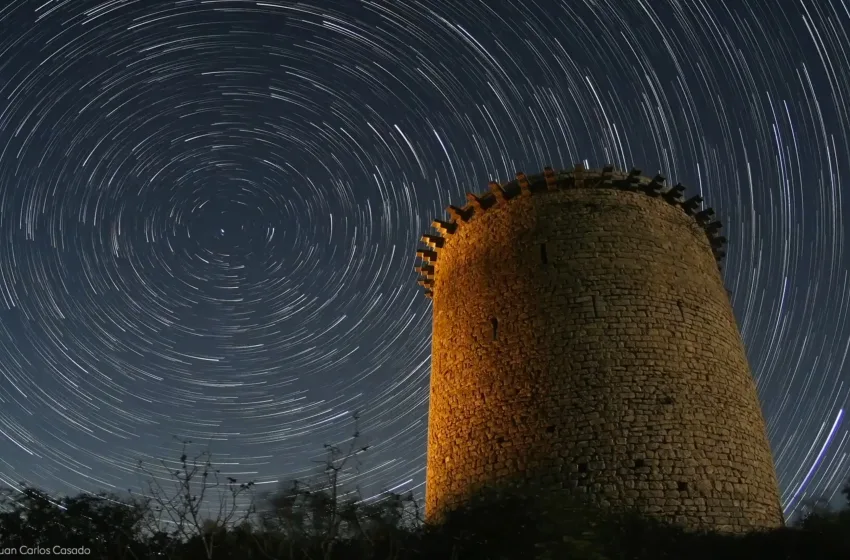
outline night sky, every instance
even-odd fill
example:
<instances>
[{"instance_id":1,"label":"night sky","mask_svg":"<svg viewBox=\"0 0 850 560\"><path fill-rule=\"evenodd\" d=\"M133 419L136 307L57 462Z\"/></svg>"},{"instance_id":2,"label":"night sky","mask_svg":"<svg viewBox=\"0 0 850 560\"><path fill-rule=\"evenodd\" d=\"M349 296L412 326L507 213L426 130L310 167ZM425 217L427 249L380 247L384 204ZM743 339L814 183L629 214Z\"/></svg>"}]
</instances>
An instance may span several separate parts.
<instances>
[{"instance_id":1,"label":"night sky","mask_svg":"<svg viewBox=\"0 0 850 560\"><path fill-rule=\"evenodd\" d=\"M763 402L787 514L810 495L835 496L850 471L847 421L850 285L844 216L850 209L844 183L850 175L850 5L844 0L624 0L304 1L6 0L0 8L0 485L26 482L61 492L137 489L136 461L179 457L177 435L208 447L227 472L268 485L315 470L324 443L342 442L353 430L351 414L359 409L366 452L358 481L367 492L424 490L431 311L413 272L418 239L450 203L464 203L464 194L547 166L636 167L686 185L717 211L730 241L724 272Z\"/></svg>"}]
</instances>

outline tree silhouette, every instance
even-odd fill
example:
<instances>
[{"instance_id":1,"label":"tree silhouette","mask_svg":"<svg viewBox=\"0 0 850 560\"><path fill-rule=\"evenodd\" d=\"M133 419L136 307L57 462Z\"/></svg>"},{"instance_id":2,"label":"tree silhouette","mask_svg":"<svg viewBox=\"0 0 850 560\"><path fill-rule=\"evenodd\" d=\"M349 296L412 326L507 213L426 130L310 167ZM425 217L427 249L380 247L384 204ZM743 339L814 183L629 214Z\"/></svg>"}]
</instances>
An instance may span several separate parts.
<instances>
[{"instance_id":1,"label":"tree silhouette","mask_svg":"<svg viewBox=\"0 0 850 560\"><path fill-rule=\"evenodd\" d=\"M214 560L342 560L507 559L636 560L839 559L850 558L850 507L832 510L820 499L806 503L798 522L789 527L744 535L728 535L692 531L644 518L634 512L605 509L542 486L505 481L472 493L460 506L448 511L440 523L424 523L415 496L388 492L365 500L358 488L349 486L368 447L361 443L355 415L353 436L343 445L325 445L326 455L314 477L291 481L263 497L254 496L254 485L221 475L207 451L189 457L190 442L184 442L179 460L160 462L165 472L155 472L140 462L139 471L147 481L146 495L86 494L56 497L28 485L0 490L0 549L10 557L21 556L14 549L28 547L27 557L34 557L38 548L84 549L90 558L113 560ZM850 480L842 491L850 506Z\"/></svg>"},{"instance_id":2,"label":"tree silhouette","mask_svg":"<svg viewBox=\"0 0 850 560\"><path fill-rule=\"evenodd\" d=\"M217 542L237 525L249 520L253 510L251 505L240 510L240 498L252 489L254 482L239 483L234 477L222 477L219 469L214 468L211 455L207 450L189 459L188 448L192 441L183 441L181 455L178 462L178 468L173 469L163 460L160 465L170 474L170 484L163 484L158 476L139 461L138 469L147 476L147 495L148 515L144 516L145 528L153 535L167 535L171 539L164 539L175 548L178 543L187 542L189 546L196 547L200 544L207 559L212 560ZM217 501L211 507L210 500ZM167 554L173 550L167 549Z\"/></svg>"}]
</instances>

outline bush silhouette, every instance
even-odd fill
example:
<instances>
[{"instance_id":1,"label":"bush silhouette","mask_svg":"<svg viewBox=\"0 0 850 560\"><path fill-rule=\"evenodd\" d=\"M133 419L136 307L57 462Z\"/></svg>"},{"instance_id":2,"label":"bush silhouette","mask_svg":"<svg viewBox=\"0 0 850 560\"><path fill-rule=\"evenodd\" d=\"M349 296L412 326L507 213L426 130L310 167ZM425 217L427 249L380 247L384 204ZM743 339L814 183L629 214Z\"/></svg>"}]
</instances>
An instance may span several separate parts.
<instances>
[{"instance_id":1,"label":"bush silhouette","mask_svg":"<svg viewBox=\"0 0 850 560\"><path fill-rule=\"evenodd\" d=\"M365 501L356 488L346 488L341 482L356 469L358 456L366 451L356 428L349 444L343 448L326 444L327 456L314 477L303 481L291 481L263 497L255 494L254 484L222 476L206 452L190 458L187 441L178 462L162 463L173 484L163 484L147 466L140 464L140 472L148 477L148 492L144 495L119 496L107 493L57 497L27 485L0 492L0 550L15 558L15 548L88 548L88 558L193 560L198 559L279 560L534 559L612 560L715 559L850 559L850 509L832 510L814 501L792 525L777 530L736 536L692 531L642 517L635 512L610 510L563 494L555 489L506 480L475 492L436 522L424 523L419 504L412 494L386 493ZM850 506L850 483L843 491Z\"/></svg>"}]
</instances>

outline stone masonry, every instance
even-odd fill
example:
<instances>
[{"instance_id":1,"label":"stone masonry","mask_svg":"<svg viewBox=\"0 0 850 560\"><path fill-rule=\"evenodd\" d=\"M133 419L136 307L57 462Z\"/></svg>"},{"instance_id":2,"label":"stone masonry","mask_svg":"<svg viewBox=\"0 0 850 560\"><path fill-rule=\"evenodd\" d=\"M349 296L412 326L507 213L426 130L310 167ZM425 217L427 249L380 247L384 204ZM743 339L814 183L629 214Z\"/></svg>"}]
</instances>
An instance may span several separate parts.
<instances>
[{"instance_id":1,"label":"stone masonry","mask_svg":"<svg viewBox=\"0 0 850 560\"><path fill-rule=\"evenodd\" d=\"M543 482L586 497L603 506L627 507L692 528L736 532L780 526L783 522L774 467L756 389L719 268L725 241L710 209L702 210L700 196L684 200L682 185L666 189L663 177L643 178L640 171L585 170L580 165L571 170L525 176L504 185L490 183L489 193L468 196L465 207L449 207L450 220L433 222L436 233L422 236L427 248L419 249L421 281L433 303L433 337L425 513L432 521L480 487L536 472Z\"/></svg>"}]
</instances>

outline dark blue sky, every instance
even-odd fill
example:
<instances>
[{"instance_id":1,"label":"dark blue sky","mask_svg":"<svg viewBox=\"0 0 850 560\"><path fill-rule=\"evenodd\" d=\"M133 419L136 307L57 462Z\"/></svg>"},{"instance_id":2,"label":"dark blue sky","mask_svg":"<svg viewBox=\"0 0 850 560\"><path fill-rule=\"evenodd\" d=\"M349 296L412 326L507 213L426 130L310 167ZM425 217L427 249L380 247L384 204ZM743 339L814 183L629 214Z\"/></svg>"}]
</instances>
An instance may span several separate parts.
<instances>
[{"instance_id":1,"label":"dark blue sky","mask_svg":"<svg viewBox=\"0 0 850 560\"><path fill-rule=\"evenodd\" d=\"M731 243L725 273L763 400L787 512L807 495L833 495L850 471L846 422L850 292L845 251L850 108L849 12L839 0L702 2L616 1L319 2L11 0L0 9L0 484L24 481L61 491L134 488L136 460L176 456L172 434L206 444L229 472L266 483L304 474L323 447L351 433L350 414L362 410L362 431L372 445L358 482L368 489L423 489L431 309L414 280L416 241L447 205L519 171L538 172L546 165L635 166L687 185L717 210Z\"/></svg>"}]
</instances>

